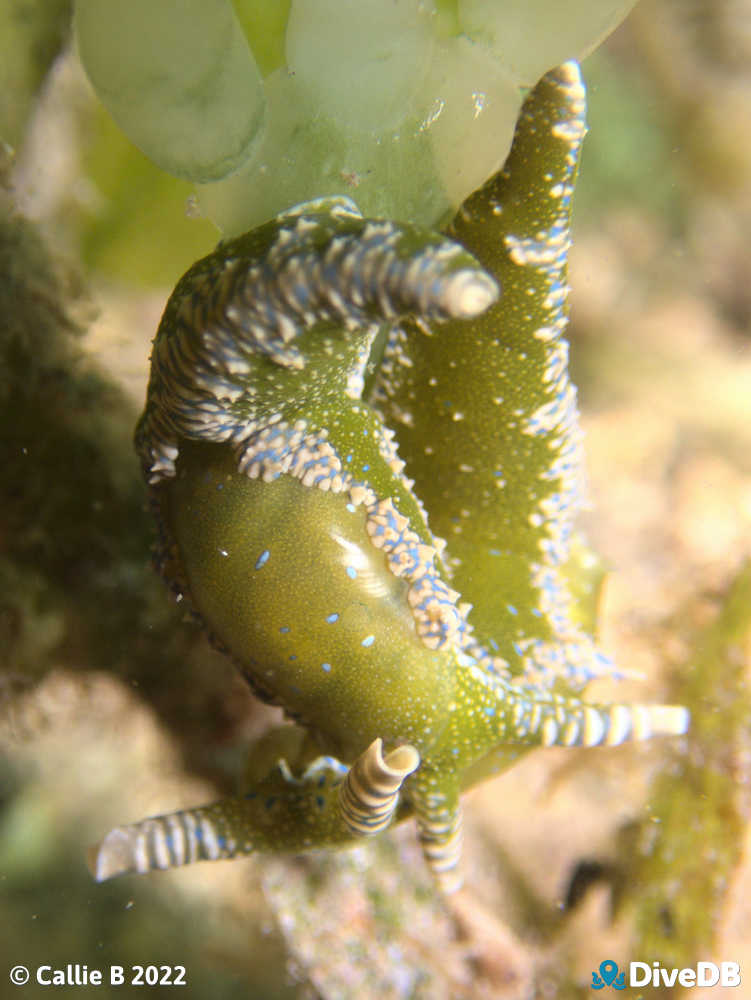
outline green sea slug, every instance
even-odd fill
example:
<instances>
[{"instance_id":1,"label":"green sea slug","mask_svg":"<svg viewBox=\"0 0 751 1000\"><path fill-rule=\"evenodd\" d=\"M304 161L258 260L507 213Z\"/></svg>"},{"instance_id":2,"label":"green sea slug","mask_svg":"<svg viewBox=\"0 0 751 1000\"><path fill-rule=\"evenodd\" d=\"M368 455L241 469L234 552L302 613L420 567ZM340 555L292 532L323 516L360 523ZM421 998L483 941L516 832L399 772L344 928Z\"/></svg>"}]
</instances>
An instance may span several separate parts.
<instances>
[{"instance_id":1,"label":"green sea slug","mask_svg":"<svg viewBox=\"0 0 751 1000\"><path fill-rule=\"evenodd\" d=\"M135 437L159 530L157 562L165 578L244 673L259 696L278 705L311 734L324 755L280 765L246 794L111 830L93 854L96 879L263 851L296 851L351 843L413 814L428 864L446 892L460 885L461 791L534 745L594 746L687 731L688 712L677 706L590 704L577 696L587 681L615 669L589 636L575 593L576 559L571 531L581 502L581 447L575 391L567 375L567 258L572 194L585 127L585 94L577 63L568 62L545 76L525 102L506 166L465 202L445 235L404 223L364 218L349 198L333 197L303 204L242 236L225 242L183 276L168 303L154 343L148 398Z\"/></svg>"}]
</instances>

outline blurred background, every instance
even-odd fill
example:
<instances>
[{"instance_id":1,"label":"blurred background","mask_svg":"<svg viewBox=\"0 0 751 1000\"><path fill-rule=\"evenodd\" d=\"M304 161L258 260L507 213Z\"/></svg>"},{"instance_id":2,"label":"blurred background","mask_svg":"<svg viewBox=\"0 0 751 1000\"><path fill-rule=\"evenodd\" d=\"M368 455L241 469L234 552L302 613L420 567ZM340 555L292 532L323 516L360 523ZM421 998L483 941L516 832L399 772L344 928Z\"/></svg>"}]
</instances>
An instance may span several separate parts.
<instances>
[{"instance_id":1,"label":"blurred background","mask_svg":"<svg viewBox=\"0 0 751 1000\"><path fill-rule=\"evenodd\" d=\"M751 887L746 824L751 755L747 677L751 655L751 184L751 3L747 0L644 0L583 68L589 87L589 126L578 188L570 262L572 373L580 394L591 496L582 524L609 571L601 608L601 642L628 675L619 685L598 684L597 697L682 702L691 708L694 723L687 739L596 751L540 750L466 797L467 886L447 904L436 898L409 824L349 853L286 859L264 857L94 885L85 865L86 848L119 822L206 801L234 788L245 767L244 748L282 718L254 700L234 670L181 615L150 568L151 527L130 437L145 394L150 344L167 296L180 275L218 240L214 226L197 215L191 185L165 175L130 144L95 99L70 46L70 5L62 0L14 0L0 9L0 171L0 404L2 408L0 518L0 984L14 964L185 965L190 996L220 998L584 998L601 960L660 962L667 967L736 960L751 977ZM2 995L36 996L43 987L7 985ZM679 996L681 991L649 989L646 996Z\"/></svg>"}]
</instances>

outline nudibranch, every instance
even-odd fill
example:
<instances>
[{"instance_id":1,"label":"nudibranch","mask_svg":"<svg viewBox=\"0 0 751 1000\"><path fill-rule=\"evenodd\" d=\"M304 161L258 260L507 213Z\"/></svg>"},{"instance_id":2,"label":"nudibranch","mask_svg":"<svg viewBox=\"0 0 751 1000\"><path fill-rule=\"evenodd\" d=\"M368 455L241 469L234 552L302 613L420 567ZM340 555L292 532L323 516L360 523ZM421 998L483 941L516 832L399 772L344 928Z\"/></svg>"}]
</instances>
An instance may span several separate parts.
<instances>
[{"instance_id":1,"label":"nudibranch","mask_svg":"<svg viewBox=\"0 0 751 1000\"><path fill-rule=\"evenodd\" d=\"M589 679L614 670L588 633L576 591L577 558L571 531L581 500L581 446L575 392L567 375L567 260L572 194L585 127L585 93L577 64L569 62L543 77L524 105L505 167L465 202L444 236L407 223L363 218L351 200L339 196L304 204L223 245L188 271L170 297L154 343L146 407L135 436L158 525L157 561L162 573L265 700L280 704L325 754L280 764L247 794L111 830L91 861L96 879L263 851L289 851L348 844L413 814L428 864L446 892L460 885L461 791L534 745L593 746L686 731L689 716L681 706L590 704L577 695Z\"/></svg>"}]
</instances>

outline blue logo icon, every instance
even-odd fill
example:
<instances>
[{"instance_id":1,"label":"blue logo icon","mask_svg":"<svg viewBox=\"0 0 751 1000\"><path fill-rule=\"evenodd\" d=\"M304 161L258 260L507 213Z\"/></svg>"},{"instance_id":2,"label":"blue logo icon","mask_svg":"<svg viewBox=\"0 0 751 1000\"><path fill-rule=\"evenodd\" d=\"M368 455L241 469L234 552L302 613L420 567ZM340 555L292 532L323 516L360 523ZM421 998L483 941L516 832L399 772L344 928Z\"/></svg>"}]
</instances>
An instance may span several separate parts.
<instances>
[{"instance_id":1,"label":"blue logo icon","mask_svg":"<svg viewBox=\"0 0 751 1000\"><path fill-rule=\"evenodd\" d=\"M604 960L599 967L599 974L593 971L591 988L595 990L600 990L607 986L611 986L617 990L621 990L625 989L625 972L619 973L617 963L611 960Z\"/></svg>"}]
</instances>

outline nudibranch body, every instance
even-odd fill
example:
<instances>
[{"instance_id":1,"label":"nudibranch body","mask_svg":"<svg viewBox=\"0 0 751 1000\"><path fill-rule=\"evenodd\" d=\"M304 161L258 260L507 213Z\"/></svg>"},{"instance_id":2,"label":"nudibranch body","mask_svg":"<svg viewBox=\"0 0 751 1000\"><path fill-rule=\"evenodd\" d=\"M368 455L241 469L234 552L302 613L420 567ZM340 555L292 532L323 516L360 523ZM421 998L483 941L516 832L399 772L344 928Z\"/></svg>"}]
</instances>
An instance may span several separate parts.
<instances>
[{"instance_id":1,"label":"nudibranch body","mask_svg":"<svg viewBox=\"0 0 751 1000\"><path fill-rule=\"evenodd\" d=\"M136 441L159 525L158 562L162 573L241 668L259 695L284 707L329 755L305 760L295 774L286 760L247 795L114 829L93 858L97 878L264 850L296 850L343 843L382 830L392 819L414 814L427 860L446 891L460 884L461 789L532 745L592 746L686 731L688 713L676 706L590 705L575 695L588 679L613 669L586 631L569 581L576 570L570 535L581 495L580 448L575 392L567 376L566 269L572 192L584 130L584 91L576 64L570 62L545 76L524 105L509 159L503 170L465 203L445 236L390 221L363 219L349 199L333 198L303 205L223 246L185 274L167 305L154 345L147 403ZM389 331L376 368L376 334Z\"/></svg>"}]
</instances>

